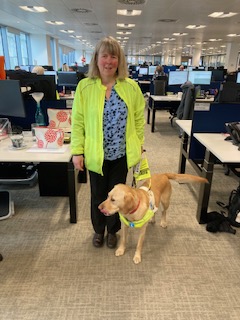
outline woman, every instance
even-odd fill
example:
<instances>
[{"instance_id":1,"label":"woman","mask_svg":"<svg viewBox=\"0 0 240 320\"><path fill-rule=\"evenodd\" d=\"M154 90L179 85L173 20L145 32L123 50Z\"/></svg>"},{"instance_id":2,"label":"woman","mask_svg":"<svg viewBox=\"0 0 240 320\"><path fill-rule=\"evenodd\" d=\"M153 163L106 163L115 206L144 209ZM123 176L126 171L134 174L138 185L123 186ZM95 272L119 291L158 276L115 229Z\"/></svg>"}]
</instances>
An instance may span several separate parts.
<instances>
[{"instance_id":1,"label":"woman","mask_svg":"<svg viewBox=\"0 0 240 320\"><path fill-rule=\"evenodd\" d=\"M121 227L118 214L108 217L104 216L98 209L98 205L107 198L108 193L117 183L126 183L126 179L129 168L135 165L140 161L141 155L141 150L144 140L144 115L145 101L138 84L134 81L128 78L127 66L124 53L119 44L113 37L106 37L99 42L96 47L89 67L88 78L84 79L80 81L76 90L73 106L72 117L71 149L73 157L73 162L76 169L83 170L85 165L89 172L91 189L91 218L94 231L93 244L96 247L102 247L104 240L104 234L107 230L107 246L110 248L115 248L117 243L117 238L116 233Z\"/></svg>"},{"instance_id":2,"label":"woman","mask_svg":"<svg viewBox=\"0 0 240 320\"><path fill-rule=\"evenodd\" d=\"M153 77L153 80L157 79L157 78L162 76L166 76L166 74L163 69L163 67L159 65L159 66L156 67Z\"/></svg>"}]
</instances>

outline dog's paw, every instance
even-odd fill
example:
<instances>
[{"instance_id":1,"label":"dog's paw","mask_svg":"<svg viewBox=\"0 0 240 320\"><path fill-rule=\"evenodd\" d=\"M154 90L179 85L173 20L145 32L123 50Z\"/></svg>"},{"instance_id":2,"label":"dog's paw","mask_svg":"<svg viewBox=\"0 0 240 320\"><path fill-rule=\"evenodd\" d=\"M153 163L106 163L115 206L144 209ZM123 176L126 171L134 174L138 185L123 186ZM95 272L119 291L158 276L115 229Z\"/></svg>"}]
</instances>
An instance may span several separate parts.
<instances>
[{"instance_id":1,"label":"dog's paw","mask_svg":"<svg viewBox=\"0 0 240 320\"><path fill-rule=\"evenodd\" d=\"M155 224L156 223L155 216L153 216L149 221L150 224Z\"/></svg>"},{"instance_id":2,"label":"dog's paw","mask_svg":"<svg viewBox=\"0 0 240 320\"><path fill-rule=\"evenodd\" d=\"M124 255L125 249L120 247L115 251L115 256L120 256Z\"/></svg>"},{"instance_id":3,"label":"dog's paw","mask_svg":"<svg viewBox=\"0 0 240 320\"><path fill-rule=\"evenodd\" d=\"M167 228L167 225L166 221L162 221L161 220L160 225L162 228Z\"/></svg>"},{"instance_id":4,"label":"dog's paw","mask_svg":"<svg viewBox=\"0 0 240 320\"><path fill-rule=\"evenodd\" d=\"M135 264L139 264L141 261L141 255L136 253L135 254L133 260Z\"/></svg>"}]
</instances>

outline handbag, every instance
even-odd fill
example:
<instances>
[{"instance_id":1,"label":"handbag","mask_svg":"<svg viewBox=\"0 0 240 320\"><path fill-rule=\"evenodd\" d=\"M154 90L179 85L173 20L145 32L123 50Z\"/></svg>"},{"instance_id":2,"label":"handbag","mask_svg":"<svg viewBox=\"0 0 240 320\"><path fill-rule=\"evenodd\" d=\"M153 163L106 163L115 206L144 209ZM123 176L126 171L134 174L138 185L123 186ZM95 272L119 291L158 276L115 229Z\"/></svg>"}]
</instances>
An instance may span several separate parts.
<instances>
[{"instance_id":1,"label":"handbag","mask_svg":"<svg viewBox=\"0 0 240 320\"><path fill-rule=\"evenodd\" d=\"M71 109L58 109L48 108L47 110L49 122L49 127L52 128L63 128L66 130L70 131L71 129Z\"/></svg>"},{"instance_id":2,"label":"handbag","mask_svg":"<svg viewBox=\"0 0 240 320\"><path fill-rule=\"evenodd\" d=\"M52 149L56 149L62 147L64 142L64 130L59 128L54 128L46 127L38 126L40 127L35 127L35 131L36 143L38 148Z\"/></svg>"},{"instance_id":3,"label":"handbag","mask_svg":"<svg viewBox=\"0 0 240 320\"><path fill-rule=\"evenodd\" d=\"M240 150L240 122L232 122L228 123L225 123L225 126L228 133L229 133L232 140L233 144L238 146L239 147L238 150Z\"/></svg>"}]
</instances>

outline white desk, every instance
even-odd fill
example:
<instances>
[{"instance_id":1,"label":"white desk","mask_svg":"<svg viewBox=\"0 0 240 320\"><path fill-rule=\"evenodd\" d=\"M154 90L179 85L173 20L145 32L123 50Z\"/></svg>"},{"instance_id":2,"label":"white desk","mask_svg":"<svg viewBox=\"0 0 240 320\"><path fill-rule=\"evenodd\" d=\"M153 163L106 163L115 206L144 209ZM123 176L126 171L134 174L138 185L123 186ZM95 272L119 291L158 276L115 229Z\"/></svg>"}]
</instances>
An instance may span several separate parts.
<instances>
[{"instance_id":1,"label":"white desk","mask_svg":"<svg viewBox=\"0 0 240 320\"><path fill-rule=\"evenodd\" d=\"M175 111L176 111L181 101L181 97L180 96L179 98L177 94L175 95L168 95L164 96L150 95L149 100L150 103L151 101L151 107L149 103L148 105L148 109L147 122L149 125L150 121L150 112L152 111L151 132L154 132L155 120L155 114L156 110L167 110L171 109ZM195 102L199 104L199 103L204 104L210 103L214 101L214 98L210 97L209 98L201 99L196 99ZM167 107L166 105L167 102Z\"/></svg>"},{"instance_id":2,"label":"white desk","mask_svg":"<svg viewBox=\"0 0 240 320\"><path fill-rule=\"evenodd\" d=\"M177 119L176 122L177 125L189 136L191 135L192 121L193 120L181 120Z\"/></svg>"},{"instance_id":3,"label":"white desk","mask_svg":"<svg viewBox=\"0 0 240 320\"><path fill-rule=\"evenodd\" d=\"M193 135L206 149L203 165L202 172L202 177L208 178L209 184L201 184L200 189L197 212L197 219L200 223L202 215L206 214L208 210L208 206L211 189L212 180L215 160L218 159L225 164L240 165L240 152L237 146L233 145L231 141L225 141L225 136L220 133L194 133Z\"/></svg>"},{"instance_id":4,"label":"white desk","mask_svg":"<svg viewBox=\"0 0 240 320\"><path fill-rule=\"evenodd\" d=\"M16 163L21 162L32 163L65 163L67 167L68 191L69 202L70 210L70 223L76 223L77 221L77 185L77 172L74 168L73 163L71 162L71 158L72 158L69 147L68 145L64 153L52 153L32 152L28 152L28 149L32 147L33 143L31 134L28 131L24 136L24 141L26 144L26 148L21 150L11 150L11 142L9 138L0 141L0 162L9 162Z\"/></svg>"},{"instance_id":5,"label":"white desk","mask_svg":"<svg viewBox=\"0 0 240 320\"><path fill-rule=\"evenodd\" d=\"M154 132L155 122L155 116L156 110L168 110L173 109L176 111L180 103L181 99L181 98L176 95L168 95L164 96L154 95L150 95L149 98L148 108L147 121L148 125L150 122L150 113L152 110L151 128L151 132Z\"/></svg>"}]
</instances>

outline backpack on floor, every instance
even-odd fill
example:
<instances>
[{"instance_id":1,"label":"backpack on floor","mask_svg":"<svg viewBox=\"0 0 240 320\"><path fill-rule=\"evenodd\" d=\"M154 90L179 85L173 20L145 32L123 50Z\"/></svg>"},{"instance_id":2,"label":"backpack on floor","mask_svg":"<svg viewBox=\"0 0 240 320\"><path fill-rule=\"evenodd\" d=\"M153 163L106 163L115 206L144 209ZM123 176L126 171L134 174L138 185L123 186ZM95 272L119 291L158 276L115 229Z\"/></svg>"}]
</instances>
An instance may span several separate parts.
<instances>
[{"instance_id":1,"label":"backpack on floor","mask_svg":"<svg viewBox=\"0 0 240 320\"><path fill-rule=\"evenodd\" d=\"M240 227L240 184L237 189L232 190L230 194L228 203L227 205L221 202L217 201L217 204L221 206L222 208L227 209L227 215L228 219L232 226L236 227Z\"/></svg>"}]
</instances>

